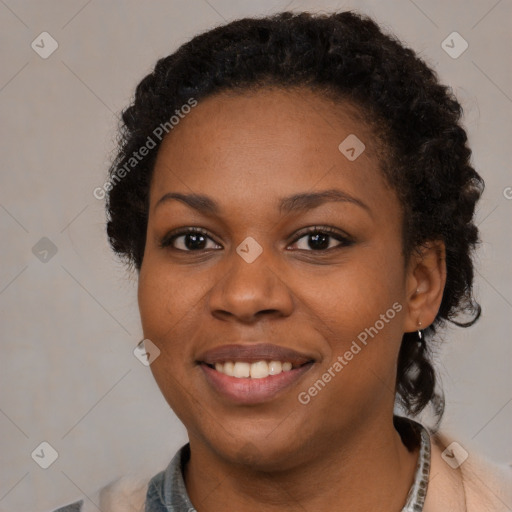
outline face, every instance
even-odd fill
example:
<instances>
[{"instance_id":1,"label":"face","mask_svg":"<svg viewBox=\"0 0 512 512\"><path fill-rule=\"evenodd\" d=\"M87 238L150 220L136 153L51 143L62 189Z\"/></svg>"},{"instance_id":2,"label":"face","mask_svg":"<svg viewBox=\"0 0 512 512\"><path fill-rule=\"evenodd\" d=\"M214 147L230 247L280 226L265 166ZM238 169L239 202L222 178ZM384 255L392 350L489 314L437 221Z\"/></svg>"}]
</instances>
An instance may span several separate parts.
<instances>
[{"instance_id":1,"label":"face","mask_svg":"<svg viewBox=\"0 0 512 512\"><path fill-rule=\"evenodd\" d=\"M402 253L402 214L398 199L382 177L372 132L349 105L336 104L306 89L291 91L266 89L251 93L215 95L203 100L171 131L160 147L151 184L146 247L139 278L139 304L144 334L161 351L150 367L165 398L187 428L191 442L228 461L244 463L256 452L262 468L282 468L322 452L391 416L393 408L397 356L407 318L408 275Z\"/></svg>"}]
</instances>

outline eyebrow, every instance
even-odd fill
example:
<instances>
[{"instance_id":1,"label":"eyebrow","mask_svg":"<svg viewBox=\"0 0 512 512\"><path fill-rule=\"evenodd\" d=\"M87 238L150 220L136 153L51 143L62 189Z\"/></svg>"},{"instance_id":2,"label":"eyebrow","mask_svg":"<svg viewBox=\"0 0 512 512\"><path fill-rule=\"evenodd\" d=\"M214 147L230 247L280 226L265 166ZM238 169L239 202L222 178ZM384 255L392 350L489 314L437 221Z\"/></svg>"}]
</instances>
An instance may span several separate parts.
<instances>
[{"instance_id":1,"label":"eyebrow","mask_svg":"<svg viewBox=\"0 0 512 512\"><path fill-rule=\"evenodd\" d=\"M279 204L279 211L283 213L289 213L299 211L303 211L315 208L327 202L333 201L336 202L346 202L354 204L364 209L371 214L371 209L361 200L337 189L323 190L325 191L304 193L293 195L286 198L282 198Z\"/></svg>"},{"instance_id":2,"label":"eyebrow","mask_svg":"<svg viewBox=\"0 0 512 512\"><path fill-rule=\"evenodd\" d=\"M366 210L371 216L371 208L359 199L337 189L323 190L325 191L301 193L280 199L279 204L279 212L286 214L313 209L327 202L347 202L358 206ZM217 202L205 195L197 194L167 193L158 200L155 206L155 209L159 206L172 200L177 200L204 214L217 215L220 213L221 209Z\"/></svg>"}]
</instances>

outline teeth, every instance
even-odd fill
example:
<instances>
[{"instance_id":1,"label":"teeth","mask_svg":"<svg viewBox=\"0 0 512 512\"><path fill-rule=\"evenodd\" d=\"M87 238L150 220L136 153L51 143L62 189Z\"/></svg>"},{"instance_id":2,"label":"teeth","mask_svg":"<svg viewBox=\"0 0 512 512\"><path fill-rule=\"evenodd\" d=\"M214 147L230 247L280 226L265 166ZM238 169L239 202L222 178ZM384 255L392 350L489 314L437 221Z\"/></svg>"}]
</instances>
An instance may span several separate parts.
<instances>
[{"instance_id":1,"label":"teeth","mask_svg":"<svg viewBox=\"0 0 512 512\"><path fill-rule=\"evenodd\" d=\"M272 375L276 375L282 372L282 366L281 362L277 361L271 361L268 366L269 374Z\"/></svg>"},{"instance_id":2,"label":"teeth","mask_svg":"<svg viewBox=\"0 0 512 512\"><path fill-rule=\"evenodd\" d=\"M241 378L246 378L250 376L250 369L251 365L249 363L245 362L237 362L234 364L233 375L234 377Z\"/></svg>"},{"instance_id":3,"label":"teeth","mask_svg":"<svg viewBox=\"0 0 512 512\"><path fill-rule=\"evenodd\" d=\"M253 378L257 379L261 378L265 378L271 375L277 375L282 372L286 372L292 369L292 362L269 361L269 362L263 360L254 363L242 362L234 362L230 361L223 363L215 363L215 370L226 375L241 378Z\"/></svg>"},{"instance_id":4,"label":"teeth","mask_svg":"<svg viewBox=\"0 0 512 512\"><path fill-rule=\"evenodd\" d=\"M268 377L269 373L269 370L268 365L266 361L260 361L258 362L252 363L250 366L250 377L253 378L263 378Z\"/></svg>"},{"instance_id":5,"label":"teeth","mask_svg":"<svg viewBox=\"0 0 512 512\"><path fill-rule=\"evenodd\" d=\"M223 373L224 373L229 376L234 376L234 363L232 362L227 362L222 366L224 366Z\"/></svg>"}]
</instances>

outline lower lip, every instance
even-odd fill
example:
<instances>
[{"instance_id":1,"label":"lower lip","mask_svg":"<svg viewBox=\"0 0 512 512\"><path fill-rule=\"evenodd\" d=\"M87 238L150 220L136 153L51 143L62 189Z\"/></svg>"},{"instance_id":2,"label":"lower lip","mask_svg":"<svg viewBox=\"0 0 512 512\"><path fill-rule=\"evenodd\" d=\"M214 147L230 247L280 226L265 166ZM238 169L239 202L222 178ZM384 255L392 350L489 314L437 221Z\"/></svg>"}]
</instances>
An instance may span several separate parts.
<instances>
[{"instance_id":1,"label":"lower lip","mask_svg":"<svg viewBox=\"0 0 512 512\"><path fill-rule=\"evenodd\" d=\"M255 404L269 401L274 398L277 394L296 383L313 365L313 363L308 363L298 368L282 372L278 374L259 379L253 378L242 378L232 377L219 372L205 364L199 364L210 386L221 395L231 401L240 404Z\"/></svg>"}]
</instances>

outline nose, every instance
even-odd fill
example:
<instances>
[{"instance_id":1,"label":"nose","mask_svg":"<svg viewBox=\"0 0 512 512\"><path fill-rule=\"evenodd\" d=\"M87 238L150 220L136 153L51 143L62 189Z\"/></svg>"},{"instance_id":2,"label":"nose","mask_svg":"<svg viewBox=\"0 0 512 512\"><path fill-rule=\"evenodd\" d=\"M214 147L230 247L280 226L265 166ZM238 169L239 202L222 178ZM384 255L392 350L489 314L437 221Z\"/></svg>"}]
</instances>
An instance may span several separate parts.
<instances>
[{"instance_id":1,"label":"nose","mask_svg":"<svg viewBox=\"0 0 512 512\"><path fill-rule=\"evenodd\" d=\"M253 323L265 316L284 317L289 316L293 309L293 301L291 291L276 269L272 268L271 258L268 251L264 251L255 261L248 263L234 250L224 268L228 268L228 271L223 273L212 289L209 298L209 306L212 315L222 320L235 320L246 323Z\"/></svg>"}]
</instances>

